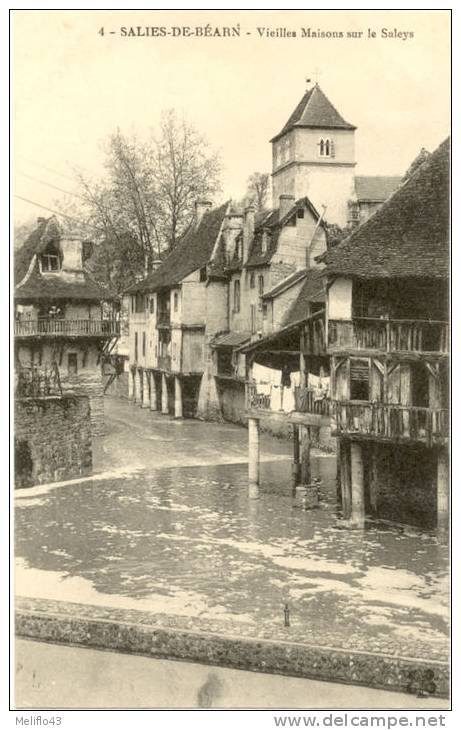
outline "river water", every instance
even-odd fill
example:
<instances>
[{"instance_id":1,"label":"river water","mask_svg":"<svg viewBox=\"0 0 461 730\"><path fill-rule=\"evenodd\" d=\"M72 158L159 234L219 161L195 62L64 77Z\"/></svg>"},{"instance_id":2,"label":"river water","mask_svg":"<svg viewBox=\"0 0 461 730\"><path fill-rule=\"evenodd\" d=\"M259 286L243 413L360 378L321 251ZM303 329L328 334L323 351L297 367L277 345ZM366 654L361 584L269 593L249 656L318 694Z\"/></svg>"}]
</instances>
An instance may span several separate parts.
<instances>
[{"instance_id":1,"label":"river water","mask_svg":"<svg viewBox=\"0 0 461 730\"><path fill-rule=\"evenodd\" d=\"M262 440L261 486L258 499L249 498L247 478L247 432L244 428L191 421L178 422L111 399L106 403L107 435L102 445L97 475L81 480L16 492L16 591L18 595L153 612L166 624L252 636L273 637L412 656L442 658L447 650L448 622L448 550L435 536L417 530L370 524L365 531L341 529L336 507L335 458L318 453L313 457L312 474L322 479L320 508L305 512L290 490L290 445L265 435ZM284 605L289 609L289 628L284 625Z\"/></svg>"}]
</instances>

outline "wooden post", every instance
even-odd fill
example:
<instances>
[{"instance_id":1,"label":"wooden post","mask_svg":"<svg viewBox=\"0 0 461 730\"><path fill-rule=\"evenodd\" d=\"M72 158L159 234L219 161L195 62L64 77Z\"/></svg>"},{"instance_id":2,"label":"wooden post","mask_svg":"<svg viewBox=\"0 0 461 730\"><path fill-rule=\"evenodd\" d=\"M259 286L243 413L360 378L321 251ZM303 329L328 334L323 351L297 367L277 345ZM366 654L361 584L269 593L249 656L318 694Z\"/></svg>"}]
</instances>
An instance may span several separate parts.
<instances>
[{"instance_id":1,"label":"wooden post","mask_svg":"<svg viewBox=\"0 0 461 730\"><path fill-rule=\"evenodd\" d=\"M343 514L344 519L350 519L351 515L351 484L350 461L350 445L348 441L344 439L339 440L340 447L339 451L340 465L341 493L341 498Z\"/></svg>"},{"instance_id":2,"label":"wooden post","mask_svg":"<svg viewBox=\"0 0 461 730\"><path fill-rule=\"evenodd\" d=\"M364 488L364 477L363 460L362 445L356 442L351 442L351 521L358 527L364 527L365 511Z\"/></svg>"},{"instance_id":3,"label":"wooden post","mask_svg":"<svg viewBox=\"0 0 461 730\"><path fill-rule=\"evenodd\" d=\"M250 487L252 485L259 485L260 473L260 428L259 419L250 417L248 421L249 449L248 474Z\"/></svg>"},{"instance_id":4,"label":"wooden post","mask_svg":"<svg viewBox=\"0 0 461 730\"><path fill-rule=\"evenodd\" d=\"M306 337L305 328L302 326L300 336L300 383L301 387L307 387L307 372L305 352L306 348Z\"/></svg>"},{"instance_id":5,"label":"wooden post","mask_svg":"<svg viewBox=\"0 0 461 730\"><path fill-rule=\"evenodd\" d=\"M141 382L142 372L138 369L136 368L134 376L135 384L135 399L134 397L135 403L141 404Z\"/></svg>"},{"instance_id":6,"label":"wooden post","mask_svg":"<svg viewBox=\"0 0 461 730\"><path fill-rule=\"evenodd\" d=\"M143 379L142 402L142 408L150 408L150 375L148 370L144 369L143 372Z\"/></svg>"},{"instance_id":7,"label":"wooden post","mask_svg":"<svg viewBox=\"0 0 461 730\"><path fill-rule=\"evenodd\" d=\"M128 399L131 401L135 400L134 399L134 371L130 368L128 371Z\"/></svg>"},{"instance_id":8,"label":"wooden post","mask_svg":"<svg viewBox=\"0 0 461 730\"><path fill-rule=\"evenodd\" d=\"M168 415L169 411L168 406L168 391L166 375L165 373L162 373L162 382L161 405L161 411L163 415Z\"/></svg>"},{"instance_id":9,"label":"wooden post","mask_svg":"<svg viewBox=\"0 0 461 730\"><path fill-rule=\"evenodd\" d=\"M292 483L294 489L300 483L300 455L299 432L299 427L297 424L293 424L292 428L293 430L293 453L292 476Z\"/></svg>"},{"instance_id":10,"label":"wooden post","mask_svg":"<svg viewBox=\"0 0 461 730\"><path fill-rule=\"evenodd\" d=\"M175 389L175 418L183 418L183 410L182 387L182 383L179 377L175 375L174 379Z\"/></svg>"},{"instance_id":11,"label":"wooden post","mask_svg":"<svg viewBox=\"0 0 461 730\"><path fill-rule=\"evenodd\" d=\"M448 530L449 522L449 465L448 452L443 449L438 453L437 472L437 526L440 531L445 532Z\"/></svg>"},{"instance_id":12,"label":"wooden post","mask_svg":"<svg viewBox=\"0 0 461 730\"><path fill-rule=\"evenodd\" d=\"M301 485L309 485L311 481L310 458L310 431L308 426L302 424L301 429L301 476Z\"/></svg>"},{"instance_id":13,"label":"wooden post","mask_svg":"<svg viewBox=\"0 0 461 730\"><path fill-rule=\"evenodd\" d=\"M371 449L371 458L370 479L369 486L370 506L372 514L375 516L377 515L379 498L380 476L380 466L378 458L378 452L379 446L377 443L373 443Z\"/></svg>"},{"instance_id":14,"label":"wooden post","mask_svg":"<svg viewBox=\"0 0 461 730\"><path fill-rule=\"evenodd\" d=\"M151 377L150 384L151 382L150 397L150 411L157 411L158 409L159 402L157 390L155 374L154 371L151 371Z\"/></svg>"}]
</instances>

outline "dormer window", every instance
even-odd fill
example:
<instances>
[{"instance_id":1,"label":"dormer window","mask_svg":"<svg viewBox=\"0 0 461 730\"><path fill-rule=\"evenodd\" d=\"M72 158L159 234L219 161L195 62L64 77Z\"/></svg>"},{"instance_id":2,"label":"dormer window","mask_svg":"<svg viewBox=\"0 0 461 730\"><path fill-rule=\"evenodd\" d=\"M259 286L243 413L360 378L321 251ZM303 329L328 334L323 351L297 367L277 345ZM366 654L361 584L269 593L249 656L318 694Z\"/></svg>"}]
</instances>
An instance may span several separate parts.
<instances>
[{"instance_id":1,"label":"dormer window","mask_svg":"<svg viewBox=\"0 0 461 730\"><path fill-rule=\"evenodd\" d=\"M267 253L269 238L267 231L264 231L262 235L261 242L261 252L264 256Z\"/></svg>"},{"instance_id":2,"label":"dormer window","mask_svg":"<svg viewBox=\"0 0 461 730\"><path fill-rule=\"evenodd\" d=\"M60 255L58 249L54 246L50 244L40 256L40 268L42 273L56 272L61 269L61 264Z\"/></svg>"},{"instance_id":3,"label":"dormer window","mask_svg":"<svg viewBox=\"0 0 461 730\"><path fill-rule=\"evenodd\" d=\"M58 254L41 254L41 268L42 272L55 272L60 270L60 262Z\"/></svg>"},{"instance_id":4,"label":"dormer window","mask_svg":"<svg viewBox=\"0 0 461 730\"><path fill-rule=\"evenodd\" d=\"M332 140L328 138L321 138L319 142L319 156L324 157L334 157L334 144Z\"/></svg>"}]
</instances>

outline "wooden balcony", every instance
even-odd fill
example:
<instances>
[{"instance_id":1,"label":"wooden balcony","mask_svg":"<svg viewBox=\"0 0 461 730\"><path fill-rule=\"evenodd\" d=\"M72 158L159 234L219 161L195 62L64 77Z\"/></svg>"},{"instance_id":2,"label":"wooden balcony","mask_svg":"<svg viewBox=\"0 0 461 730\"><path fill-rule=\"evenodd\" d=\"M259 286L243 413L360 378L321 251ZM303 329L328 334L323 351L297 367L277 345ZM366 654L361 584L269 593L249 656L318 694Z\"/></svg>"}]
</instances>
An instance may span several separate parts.
<instances>
[{"instance_id":1,"label":"wooden balcony","mask_svg":"<svg viewBox=\"0 0 461 730\"><path fill-rule=\"evenodd\" d=\"M449 435L449 414L447 409L434 409L393 404L374 403L343 401L331 401L331 407L333 435L340 436L359 436L377 440L417 442L430 446L445 443Z\"/></svg>"},{"instance_id":2,"label":"wooden balcony","mask_svg":"<svg viewBox=\"0 0 461 730\"><path fill-rule=\"evenodd\" d=\"M294 411L300 413L306 413L321 416L329 416L330 412L330 402L328 398L321 397L317 392L311 389L302 387L295 387L294 392L295 407ZM269 393L257 393L257 386L252 382L247 385L247 408L250 410L271 410L273 404L272 397L272 386L269 386Z\"/></svg>"},{"instance_id":3,"label":"wooden balcony","mask_svg":"<svg viewBox=\"0 0 461 730\"><path fill-rule=\"evenodd\" d=\"M446 354L449 350L449 322L426 320L412 320L408 319L396 320L369 318L355 318L351 320L328 320L328 346L329 352L359 351L367 351Z\"/></svg>"},{"instance_id":4,"label":"wooden balcony","mask_svg":"<svg viewBox=\"0 0 461 730\"><path fill-rule=\"evenodd\" d=\"M330 413L330 402L329 398L323 396L315 390L301 387L295 387L295 411L303 413L309 413L317 415L328 416Z\"/></svg>"},{"instance_id":5,"label":"wooden balcony","mask_svg":"<svg viewBox=\"0 0 461 730\"><path fill-rule=\"evenodd\" d=\"M120 334L120 321L116 320L94 319L38 319L34 320L17 320L14 324L14 333L16 337L86 337L118 337Z\"/></svg>"},{"instance_id":6,"label":"wooden balcony","mask_svg":"<svg viewBox=\"0 0 461 730\"><path fill-rule=\"evenodd\" d=\"M251 383L247 383L247 409L267 410L271 410L271 400L272 388L270 385L268 393L258 393L256 384Z\"/></svg>"}]
</instances>

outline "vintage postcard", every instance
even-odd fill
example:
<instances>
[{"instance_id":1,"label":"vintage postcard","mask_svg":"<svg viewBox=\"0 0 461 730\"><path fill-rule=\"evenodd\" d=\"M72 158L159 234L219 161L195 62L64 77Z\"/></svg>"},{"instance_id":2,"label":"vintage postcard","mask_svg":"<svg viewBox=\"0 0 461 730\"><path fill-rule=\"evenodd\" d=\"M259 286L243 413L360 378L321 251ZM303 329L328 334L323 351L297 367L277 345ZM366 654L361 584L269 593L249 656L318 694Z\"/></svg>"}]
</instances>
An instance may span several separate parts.
<instances>
[{"instance_id":1,"label":"vintage postcard","mask_svg":"<svg viewBox=\"0 0 461 730\"><path fill-rule=\"evenodd\" d=\"M441 727L450 704L450 324L451 10L20 10L11 10L13 223L12 390L14 401L14 577L16 636L12 672L16 717L60 719L62 710L255 709L272 711L271 726L290 724L287 709L335 726L363 711L415 712Z\"/></svg>"}]
</instances>

